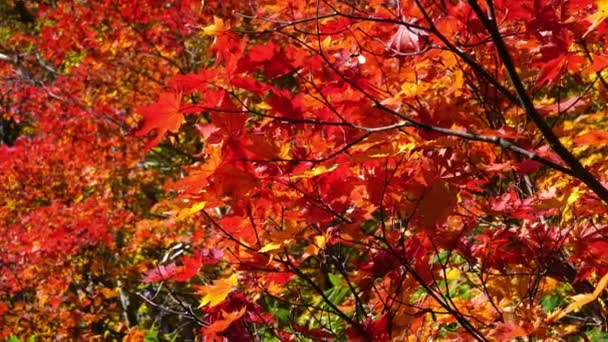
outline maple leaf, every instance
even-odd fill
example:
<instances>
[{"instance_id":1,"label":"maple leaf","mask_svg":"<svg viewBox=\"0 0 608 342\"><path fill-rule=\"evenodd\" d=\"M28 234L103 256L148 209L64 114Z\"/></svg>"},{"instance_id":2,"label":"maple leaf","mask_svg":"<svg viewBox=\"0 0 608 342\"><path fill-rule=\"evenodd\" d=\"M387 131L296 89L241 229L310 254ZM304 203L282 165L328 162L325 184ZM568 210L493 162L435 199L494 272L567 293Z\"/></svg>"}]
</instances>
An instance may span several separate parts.
<instances>
[{"instance_id":1,"label":"maple leaf","mask_svg":"<svg viewBox=\"0 0 608 342\"><path fill-rule=\"evenodd\" d=\"M586 18L591 24L587 31L583 34L583 38L598 27L608 16L608 1L604 0L596 0L595 2L597 9L595 13L591 15Z\"/></svg>"},{"instance_id":2,"label":"maple leaf","mask_svg":"<svg viewBox=\"0 0 608 342\"><path fill-rule=\"evenodd\" d=\"M163 137L167 131L175 133L178 131L184 119L183 115L180 111L180 95L173 93L167 92L160 95L156 103L138 108L137 111L144 116L144 121L142 126L139 130L135 132L135 136L141 136L147 134L153 130L156 130L156 135L147 145L148 150L157 145Z\"/></svg>"},{"instance_id":3,"label":"maple leaf","mask_svg":"<svg viewBox=\"0 0 608 342\"><path fill-rule=\"evenodd\" d=\"M303 115L302 111L294 102L292 98L288 94L288 92L282 91L271 91L270 95L266 101L271 107L285 118L294 119L302 119Z\"/></svg>"},{"instance_id":4,"label":"maple leaf","mask_svg":"<svg viewBox=\"0 0 608 342\"><path fill-rule=\"evenodd\" d=\"M219 130L219 128L212 124L196 124L196 127L199 132L204 139L211 144L215 144L219 143L220 140L211 140L209 139L213 134Z\"/></svg>"},{"instance_id":5,"label":"maple leaf","mask_svg":"<svg viewBox=\"0 0 608 342\"><path fill-rule=\"evenodd\" d=\"M178 282L182 282L187 281L197 274L203 264L203 253L200 249L192 256L186 256L182 257L182 261L183 265L177 268L173 277L172 276L172 280Z\"/></svg>"},{"instance_id":6,"label":"maple leaf","mask_svg":"<svg viewBox=\"0 0 608 342\"><path fill-rule=\"evenodd\" d=\"M222 310L222 319L217 320L208 326L202 329L203 335L208 339L213 340L221 333L230 327L235 321L239 319L244 315L246 311L246 307L244 307L238 311L228 312Z\"/></svg>"},{"instance_id":7,"label":"maple leaf","mask_svg":"<svg viewBox=\"0 0 608 342\"><path fill-rule=\"evenodd\" d=\"M496 328L492 329L490 335L500 341L510 341L519 337L523 337L528 336L528 332L523 327L518 324L512 322L508 323L501 323L496 324Z\"/></svg>"},{"instance_id":8,"label":"maple leaf","mask_svg":"<svg viewBox=\"0 0 608 342\"><path fill-rule=\"evenodd\" d=\"M135 342L144 341L146 336L146 331L143 330L137 327L136 327L129 329L128 333L124 337L122 341L125 342Z\"/></svg>"},{"instance_id":9,"label":"maple leaf","mask_svg":"<svg viewBox=\"0 0 608 342\"><path fill-rule=\"evenodd\" d=\"M572 139L576 144L581 145L604 145L608 143L608 132L606 131L593 130L585 133Z\"/></svg>"},{"instance_id":10,"label":"maple leaf","mask_svg":"<svg viewBox=\"0 0 608 342\"><path fill-rule=\"evenodd\" d=\"M199 212L205 208L206 204L206 202L200 202L194 204L188 208L186 208L179 210L175 216L175 219L179 221L189 217Z\"/></svg>"},{"instance_id":11,"label":"maple leaf","mask_svg":"<svg viewBox=\"0 0 608 342\"><path fill-rule=\"evenodd\" d=\"M597 179L604 186L605 112L589 113L607 100L601 83L608 60L604 40L606 1L494 1L500 25L488 35L486 5L476 14L473 1L447 1L439 12L432 1L388 10L384 0L353 2L329 0L319 10L301 1L252 1L252 16L233 16L239 1L178 1L166 6L137 6L126 0L107 1L62 1L53 6L36 6L35 31L9 18L0 68L0 218L6 237L0 244L0 336L33 335L35 327L48 327L40 338L59 336L71 341L114 324L116 292L104 278L121 279L121 289L131 293L150 282L172 281L177 294L194 287L209 326L201 331L204 339L247 340L250 326L263 337L276 334L277 339L329 340L339 338L386 340L474 339L465 333L479 331L491 339L507 340L528 335L563 336L562 310L544 320L540 300L545 294L572 291L568 324L590 321L595 300L606 295L604 277L592 291L589 277L604 274L606 241L601 187L585 187ZM170 148L156 149L140 164L141 150L132 135L124 137L116 122L135 127L137 119L120 116L136 103L152 103L137 109L144 119L134 136L149 136L148 150L171 132L179 133ZM158 257L158 249L177 241L201 251L146 271L143 277L130 277L125 272ZM450 309L419 293L425 288L451 291ZM159 334L166 334L179 314L169 312L158 317ZM540 268L536 297L530 291L528 271ZM215 281L198 286L201 266L206 265ZM573 161L554 151L560 141L573 149ZM557 86L563 91L535 91L534 86ZM334 15L354 11L362 21ZM160 287L157 299L171 295L170 288ZM142 340L142 332L132 329L128 339ZM100 310L82 315L81 308L93 305ZM464 320L446 332L444 324L456 322L456 316ZM77 291L83 296L64 296L65 288ZM265 34L229 31L232 26ZM601 309L593 319L606 326ZM37 296L14 296L30 288ZM58 65L65 77L50 77ZM191 296L179 296L186 306L193 304ZM550 130L558 134L558 141L548 141ZM14 326L22 316L32 324ZM552 261L547 252L568 258ZM558 266L575 268L559 275ZM544 119L549 129L535 130ZM579 157L584 167L571 167ZM343 315L326 315L328 308Z\"/></svg>"},{"instance_id":12,"label":"maple leaf","mask_svg":"<svg viewBox=\"0 0 608 342\"><path fill-rule=\"evenodd\" d=\"M282 244L278 243L269 243L265 245L260 249L257 251L260 253L264 253L276 250L280 248L281 248Z\"/></svg>"},{"instance_id":13,"label":"maple leaf","mask_svg":"<svg viewBox=\"0 0 608 342\"><path fill-rule=\"evenodd\" d=\"M571 312L576 311L588 304L596 300L600 295L604 291L608 285L608 272L600 279L593 293L586 293L573 296L574 301L567 306L566 308L552 312L547 318L548 321L551 322L559 320Z\"/></svg>"},{"instance_id":14,"label":"maple leaf","mask_svg":"<svg viewBox=\"0 0 608 342\"><path fill-rule=\"evenodd\" d=\"M229 293L233 291L238 283L238 273L234 273L229 277L225 278L221 278L215 281L211 285L196 286L196 293L203 295L200 301L200 306L208 306L213 307L219 304L225 300Z\"/></svg>"},{"instance_id":15,"label":"maple leaf","mask_svg":"<svg viewBox=\"0 0 608 342\"><path fill-rule=\"evenodd\" d=\"M418 205L418 211L421 225L425 227L432 227L437 223L443 222L449 215L454 207L457 203L457 196L459 192L458 188L446 182L440 180L431 184L421 199Z\"/></svg>"},{"instance_id":16,"label":"maple leaf","mask_svg":"<svg viewBox=\"0 0 608 342\"><path fill-rule=\"evenodd\" d=\"M205 148L206 156L206 162L194 166L189 171L189 175L172 184L174 188L187 194L197 194L208 185L208 178L214 174L222 162L222 144L207 144ZM201 210L206 206L206 202L200 202L192 207L187 209L184 213L188 215Z\"/></svg>"},{"instance_id":17,"label":"maple leaf","mask_svg":"<svg viewBox=\"0 0 608 342\"><path fill-rule=\"evenodd\" d=\"M338 166L337 164L334 164L329 166L321 165L317 166L311 169L305 171L301 173L298 172L300 171L295 171L291 178L295 180L296 179L315 177L335 170ZM302 168L303 168L307 167L303 163Z\"/></svg>"},{"instance_id":18,"label":"maple leaf","mask_svg":"<svg viewBox=\"0 0 608 342\"><path fill-rule=\"evenodd\" d=\"M167 265L158 265L152 269L147 272L143 279L144 282L150 283L154 282L158 282L170 279L174 275L176 271L176 267L175 262Z\"/></svg>"},{"instance_id":19,"label":"maple leaf","mask_svg":"<svg viewBox=\"0 0 608 342\"><path fill-rule=\"evenodd\" d=\"M205 87L208 83L211 80L219 73L215 70L203 69L196 74L176 75L167 83L171 89L177 89L181 92L185 94L190 94L196 89L205 89ZM187 106L184 111L188 110Z\"/></svg>"},{"instance_id":20,"label":"maple leaf","mask_svg":"<svg viewBox=\"0 0 608 342\"><path fill-rule=\"evenodd\" d=\"M596 55L593 59L593 61L592 65L585 69L585 72L590 73L588 74L599 72L605 69L608 65L608 56L604 55Z\"/></svg>"},{"instance_id":21,"label":"maple leaf","mask_svg":"<svg viewBox=\"0 0 608 342\"><path fill-rule=\"evenodd\" d=\"M564 70L562 70L567 62L567 56L562 56L564 57L554 59L548 62L543 63L537 78L536 87L540 87L546 84L549 85L553 84L562 74Z\"/></svg>"},{"instance_id":22,"label":"maple leaf","mask_svg":"<svg viewBox=\"0 0 608 342\"><path fill-rule=\"evenodd\" d=\"M412 21L403 25L399 25L397 31L391 38L388 44L390 50L398 54L410 54L420 52L428 43L428 33L422 30L408 26L411 24L417 24L417 21Z\"/></svg>"},{"instance_id":23,"label":"maple leaf","mask_svg":"<svg viewBox=\"0 0 608 342\"><path fill-rule=\"evenodd\" d=\"M542 165L542 164L533 160L525 160L516 165L516 169L518 173L523 174L529 174L537 171Z\"/></svg>"},{"instance_id":24,"label":"maple leaf","mask_svg":"<svg viewBox=\"0 0 608 342\"><path fill-rule=\"evenodd\" d=\"M205 35L214 36L223 31L224 29L224 22L220 17L214 16L213 19L213 24L211 24L203 28L202 33Z\"/></svg>"}]
</instances>

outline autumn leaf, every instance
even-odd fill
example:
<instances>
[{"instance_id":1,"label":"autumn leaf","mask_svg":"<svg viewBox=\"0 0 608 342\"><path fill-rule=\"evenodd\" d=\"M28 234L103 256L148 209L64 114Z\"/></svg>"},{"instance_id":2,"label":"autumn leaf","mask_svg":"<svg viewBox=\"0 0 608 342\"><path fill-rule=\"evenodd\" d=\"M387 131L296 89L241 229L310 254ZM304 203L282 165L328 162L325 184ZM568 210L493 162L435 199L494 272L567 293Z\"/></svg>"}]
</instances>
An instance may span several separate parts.
<instances>
[{"instance_id":1,"label":"autumn leaf","mask_svg":"<svg viewBox=\"0 0 608 342\"><path fill-rule=\"evenodd\" d=\"M427 190L423 195L417 207L421 225L428 228L432 227L437 223L443 222L450 214L457 203L458 188L444 181L440 180L431 184Z\"/></svg>"},{"instance_id":2,"label":"autumn leaf","mask_svg":"<svg viewBox=\"0 0 608 342\"><path fill-rule=\"evenodd\" d=\"M608 65L608 56L604 55L597 55L593 57L593 61L592 65L585 69L585 72L590 73L594 73L603 71Z\"/></svg>"},{"instance_id":3,"label":"autumn leaf","mask_svg":"<svg viewBox=\"0 0 608 342\"><path fill-rule=\"evenodd\" d=\"M327 241L325 236L321 235L318 235L313 237L312 241L313 243L307 247L305 251L310 254L313 255L318 255L320 251L324 249L326 245Z\"/></svg>"},{"instance_id":4,"label":"autumn leaf","mask_svg":"<svg viewBox=\"0 0 608 342\"><path fill-rule=\"evenodd\" d=\"M200 301L200 307L207 306L213 307L219 304L225 300L229 293L233 291L238 283L238 273L233 273L232 275L226 278L221 278L214 281L211 285L196 286L196 293L203 296Z\"/></svg>"},{"instance_id":5,"label":"autumn leaf","mask_svg":"<svg viewBox=\"0 0 608 342\"><path fill-rule=\"evenodd\" d=\"M518 164L516 165L516 169L518 173L523 174L529 174L537 171L537 170L543 165L538 162L531 160L527 159L522 161Z\"/></svg>"},{"instance_id":6,"label":"autumn leaf","mask_svg":"<svg viewBox=\"0 0 608 342\"><path fill-rule=\"evenodd\" d=\"M519 337L523 337L528 336L528 332L523 327L518 324L512 322L508 323L503 323L501 322L496 324L495 328L492 329L490 335L494 338L499 341L510 341Z\"/></svg>"},{"instance_id":7,"label":"autumn leaf","mask_svg":"<svg viewBox=\"0 0 608 342\"><path fill-rule=\"evenodd\" d=\"M220 17L214 16L213 19L213 24L208 25L203 28L202 33L205 35L214 36L218 34L220 32L224 30L224 22Z\"/></svg>"},{"instance_id":8,"label":"autumn leaf","mask_svg":"<svg viewBox=\"0 0 608 342\"><path fill-rule=\"evenodd\" d=\"M428 42L428 33L422 30L408 26L419 22L415 20L405 24L399 25L396 33L391 38L387 45L391 52L398 54L410 54L419 52L424 48L425 48Z\"/></svg>"},{"instance_id":9,"label":"autumn leaf","mask_svg":"<svg viewBox=\"0 0 608 342\"><path fill-rule=\"evenodd\" d=\"M269 243L265 245L260 249L257 251L260 253L264 253L272 251L279 249L282 245L283 244L275 243Z\"/></svg>"},{"instance_id":10,"label":"autumn leaf","mask_svg":"<svg viewBox=\"0 0 608 342\"><path fill-rule=\"evenodd\" d=\"M304 171L301 173L292 175L291 179L297 179L314 177L330 172L334 170L339 166L335 164L333 165L327 166L323 165L317 166L311 169Z\"/></svg>"},{"instance_id":11,"label":"autumn leaf","mask_svg":"<svg viewBox=\"0 0 608 342\"><path fill-rule=\"evenodd\" d=\"M573 138L572 140L579 145L603 145L608 144L608 131L593 130Z\"/></svg>"},{"instance_id":12,"label":"autumn leaf","mask_svg":"<svg viewBox=\"0 0 608 342\"><path fill-rule=\"evenodd\" d=\"M77 340L104 332L104 339L141 340L154 335L186 339L245 341L254 338L284 340L451 340L544 338L588 331L586 324L608 325L601 305L605 298L606 213L606 114L602 109L608 98L603 82L607 73L606 1L493 1L496 25L488 25L488 5L466 1L401 1L401 7L383 0L351 1L328 0L315 7L304 1L251 0L244 14L238 0L154 2L67 0L48 6L36 1L8 1L16 12L3 18L0 79L0 224L4 228L0 249L0 339L14 335ZM135 294L153 310L138 310L138 305L116 305L125 294ZM205 328L175 326L187 316ZM450 311L426 292L429 288L449 304ZM154 329L124 329L124 317L133 325ZM566 299L571 304L546 316Z\"/></svg>"},{"instance_id":13,"label":"autumn leaf","mask_svg":"<svg viewBox=\"0 0 608 342\"><path fill-rule=\"evenodd\" d=\"M600 279L593 293L588 293L576 295L571 298L575 300L566 307L566 308L552 312L547 318L547 322L554 322L559 320L571 312L576 311L580 309L584 306L596 300L606 288L608 285L608 272Z\"/></svg>"},{"instance_id":14,"label":"autumn leaf","mask_svg":"<svg viewBox=\"0 0 608 342\"><path fill-rule=\"evenodd\" d=\"M179 221L189 217L199 212L205 208L206 204L206 202L200 202L194 204L190 207L179 210L175 216L175 219Z\"/></svg>"},{"instance_id":15,"label":"autumn leaf","mask_svg":"<svg viewBox=\"0 0 608 342\"><path fill-rule=\"evenodd\" d=\"M158 282L170 279L174 275L176 271L176 265L173 263L166 265L158 265L146 273L144 277L143 281L147 283Z\"/></svg>"},{"instance_id":16,"label":"autumn leaf","mask_svg":"<svg viewBox=\"0 0 608 342\"><path fill-rule=\"evenodd\" d=\"M141 107L136 111L144 116L144 121L142 126L139 130L135 132L135 136L141 136L147 134L153 130L156 130L156 135L147 145L149 149L157 145L163 137L167 131L175 133L178 131L184 119L183 114L180 113L180 95L173 93L162 93L159 97L156 103L146 106Z\"/></svg>"},{"instance_id":17,"label":"autumn leaf","mask_svg":"<svg viewBox=\"0 0 608 342\"><path fill-rule=\"evenodd\" d=\"M213 340L220 334L233 324L237 320L241 318L246 312L246 307L244 307L238 311L228 312L222 310L222 319L215 320L212 324L202 329L204 336L208 339Z\"/></svg>"},{"instance_id":18,"label":"autumn leaf","mask_svg":"<svg viewBox=\"0 0 608 342\"><path fill-rule=\"evenodd\" d=\"M563 57L554 59L550 61L543 64L538 75L536 82L536 87L541 87L545 85L550 85L556 82L558 78L562 75L562 70L567 62L567 58L565 56Z\"/></svg>"},{"instance_id":19,"label":"autumn leaf","mask_svg":"<svg viewBox=\"0 0 608 342\"><path fill-rule=\"evenodd\" d=\"M186 194L196 194L208 185L208 179L215 173L222 162L222 144L207 144L205 148L205 162L191 167L187 176L172 184L173 188ZM199 203L194 208L197 212L203 209L207 205L204 201ZM183 213L187 214L193 208L189 208Z\"/></svg>"},{"instance_id":20,"label":"autumn leaf","mask_svg":"<svg viewBox=\"0 0 608 342\"><path fill-rule=\"evenodd\" d=\"M596 12L586 18L591 24L587 30L583 35L583 39L586 36L601 24L608 16L608 1L604 0L595 0L596 9L597 7Z\"/></svg>"},{"instance_id":21,"label":"autumn leaf","mask_svg":"<svg viewBox=\"0 0 608 342\"><path fill-rule=\"evenodd\" d=\"M134 327L134 328L129 329L128 333L126 334L122 340L124 342L140 342L145 340L146 332L138 327Z\"/></svg>"},{"instance_id":22,"label":"autumn leaf","mask_svg":"<svg viewBox=\"0 0 608 342\"><path fill-rule=\"evenodd\" d=\"M177 267L174 275L171 280L178 282L182 282L190 280L194 276L198 273L203 264L203 258L202 251L198 250L194 255L190 256L185 256L181 258L182 266Z\"/></svg>"}]
</instances>

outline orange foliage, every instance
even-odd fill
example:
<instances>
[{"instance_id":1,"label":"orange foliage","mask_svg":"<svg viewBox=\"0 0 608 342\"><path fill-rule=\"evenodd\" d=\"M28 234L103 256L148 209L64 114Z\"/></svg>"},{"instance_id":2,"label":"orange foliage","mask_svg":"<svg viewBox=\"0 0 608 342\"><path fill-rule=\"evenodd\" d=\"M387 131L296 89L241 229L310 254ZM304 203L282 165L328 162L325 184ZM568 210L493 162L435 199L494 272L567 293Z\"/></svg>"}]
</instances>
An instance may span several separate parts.
<instances>
[{"instance_id":1,"label":"orange foliage","mask_svg":"<svg viewBox=\"0 0 608 342\"><path fill-rule=\"evenodd\" d=\"M0 40L0 56L9 64L1 68L4 130L0 156L0 219L6 237L0 245L0 337L12 335L85 339L96 335L135 341L151 330L184 338L243 340L505 340L523 337L548 339L608 329L604 305L608 263L605 235L608 197L605 156L607 75L605 6L602 1L433 1L429 0L307 1L141 1L108 0L26 3L35 26L14 15L7 32L14 40Z\"/></svg>"}]
</instances>

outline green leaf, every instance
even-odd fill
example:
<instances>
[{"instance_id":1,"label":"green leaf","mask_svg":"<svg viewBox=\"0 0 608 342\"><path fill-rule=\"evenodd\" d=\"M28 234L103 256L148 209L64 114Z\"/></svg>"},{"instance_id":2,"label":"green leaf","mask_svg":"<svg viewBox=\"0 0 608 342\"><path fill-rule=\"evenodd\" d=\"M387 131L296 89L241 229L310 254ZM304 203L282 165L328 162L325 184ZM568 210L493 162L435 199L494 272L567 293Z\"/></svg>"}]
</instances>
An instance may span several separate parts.
<instances>
[{"instance_id":1,"label":"green leaf","mask_svg":"<svg viewBox=\"0 0 608 342\"><path fill-rule=\"evenodd\" d=\"M342 282L339 276L335 274L331 273L329 273L328 276L329 280L334 287L340 287L342 286Z\"/></svg>"},{"instance_id":2,"label":"green leaf","mask_svg":"<svg viewBox=\"0 0 608 342\"><path fill-rule=\"evenodd\" d=\"M599 327L585 332L586 336L593 342L600 342L607 341L608 339L608 333L604 332Z\"/></svg>"},{"instance_id":3,"label":"green leaf","mask_svg":"<svg viewBox=\"0 0 608 342\"><path fill-rule=\"evenodd\" d=\"M341 287L339 288L333 288L327 291L327 296L331 303L335 305L339 305L348 294L350 290L346 287Z\"/></svg>"},{"instance_id":4,"label":"green leaf","mask_svg":"<svg viewBox=\"0 0 608 342\"><path fill-rule=\"evenodd\" d=\"M275 317L280 321L284 322L288 322L290 317L290 311L284 308L278 308L274 313Z\"/></svg>"},{"instance_id":5,"label":"green leaf","mask_svg":"<svg viewBox=\"0 0 608 342\"><path fill-rule=\"evenodd\" d=\"M565 303L562 297L556 294L552 294L545 297L541 300L541 305L543 309L546 313L552 312L555 309L559 307L564 305Z\"/></svg>"},{"instance_id":6,"label":"green leaf","mask_svg":"<svg viewBox=\"0 0 608 342\"><path fill-rule=\"evenodd\" d=\"M144 342L158 342L159 340L158 336L158 332L156 328L154 327L150 328L152 329L146 330L146 335L144 338Z\"/></svg>"}]
</instances>

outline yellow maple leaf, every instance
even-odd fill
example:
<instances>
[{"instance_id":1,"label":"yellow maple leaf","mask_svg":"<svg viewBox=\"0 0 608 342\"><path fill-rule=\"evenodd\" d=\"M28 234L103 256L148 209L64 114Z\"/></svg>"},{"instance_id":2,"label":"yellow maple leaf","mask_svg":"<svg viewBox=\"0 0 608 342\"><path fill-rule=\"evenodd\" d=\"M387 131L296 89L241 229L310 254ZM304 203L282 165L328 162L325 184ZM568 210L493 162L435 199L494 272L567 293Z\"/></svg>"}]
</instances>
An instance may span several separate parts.
<instances>
[{"instance_id":1,"label":"yellow maple leaf","mask_svg":"<svg viewBox=\"0 0 608 342\"><path fill-rule=\"evenodd\" d=\"M214 23L204 27L202 31L203 35L215 36L219 32L224 30L224 23L222 19L218 17L214 16Z\"/></svg>"},{"instance_id":2,"label":"yellow maple leaf","mask_svg":"<svg viewBox=\"0 0 608 342\"><path fill-rule=\"evenodd\" d=\"M282 144L280 148L280 153L279 151L278 157L282 159L290 159L291 154L290 152L291 148L289 144Z\"/></svg>"},{"instance_id":3,"label":"yellow maple leaf","mask_svg":"<svg viewBox=\"0 0 608 342\"><path fill-rule=\"evenodd\" d=\"M295 179L308 178L318 176L322 174L330 172L336 169L338 165L334 163L334 165L328 167L324 165L321 165L306 171L301 174L297 175L294 175L290 178Z\"/></svg>"},{"instance_id":4,"label":"yellow maple leaf","mask_svg":"<svg viewBox=\"0 0 608 342\"><path fill-rule=\"evenodd\" d=\"M586 18L587 21L591 22L591 26L588 29L583 36L583 38L589 33L599 26L608 16L608 0L596 0L595 2L597 9L595 13L591 15Z\"/></svg>"},{"instance_id":5,"label":"yellow maple leaf","mask_svg":"<svg viewBox=\"0 0 608 342\"><path fill-rule=\"evenodd\" d=\"M325 248L326 242L326 237L322 235L318 235L313 237L313 243L306 248L305 251L306 252L313 255L318 255L319 251Z\"/></svg>"},{"instance_id":6,"label":"yellow maple leaf","mask_svg":"<svg viewBox=\"0 0 608 342\"><path fill-rule=\"evenodd\" d=\"M229 293L233 291L238 283L238 273L233 273L230 277L226 278L219 279L215 281L210 285L198 286L196 288L196 294L202 294L203 296L200 301L200 307L207 306L213 307L219 304L225 300Z\"/></svg>"},{"instance_id":7,"label":"yellow maple leaf","mask_svg":"<svg viewBox=\"0 0 608 342\"><path fill-rule=\"evenodd\" d=\"M282 245L283 244L275 243L269 243L265 245L257 252L264 253L279 249Z\"/></svg>"},{"instance_id":8,"label":"yellow maple leaf","mask_svg":"<svg viewBox=\"0 0 608 342\"><path fill-rule=\"evenodd\" d=\"M594 293L579 294L571 297L575 300L565 308L561 310L557 310L550 314L547 318L548 322L554 322L562 318L569 313L580 309L585 305L590 303L596 300L606 287L608 284L608 273L606 273L601 279L593 292Z\"/></svg>"},{"instance_id":9,"label":"yellow maple leaf","mask_svg":"<svg viewBox=\"0 0 608 342\"><path fill-rule=\"evenodd\" d=\"M206 202L198 202L200 203L195 203L195 204L188 208L181 209L174 218L179 221L191 216L205 208Z\"/></svg>"}]
</instances>

